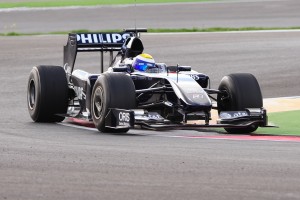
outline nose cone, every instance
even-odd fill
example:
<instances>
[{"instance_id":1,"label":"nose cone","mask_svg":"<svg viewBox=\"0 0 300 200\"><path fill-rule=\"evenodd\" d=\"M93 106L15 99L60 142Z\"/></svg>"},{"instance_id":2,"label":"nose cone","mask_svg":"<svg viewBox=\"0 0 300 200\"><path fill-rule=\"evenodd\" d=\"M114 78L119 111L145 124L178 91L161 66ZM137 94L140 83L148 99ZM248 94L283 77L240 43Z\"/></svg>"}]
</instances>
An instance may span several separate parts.
<instances>
[{"instance_id":1,"label":"nose cone","mask_svg":"<svg viewBox=\"0 0 300 200\"><path fill-rule=\"evenodd\" d=\"M170 83L172 86L178 98L180 99L187 109L191 109L193 111L206 110L210 110L212 106L212 103L206 92L203 89L194 79L189 76L181 74L180 75L177 82L177 77L176 75L169 78Z\"/></svg>"}]
</instances>

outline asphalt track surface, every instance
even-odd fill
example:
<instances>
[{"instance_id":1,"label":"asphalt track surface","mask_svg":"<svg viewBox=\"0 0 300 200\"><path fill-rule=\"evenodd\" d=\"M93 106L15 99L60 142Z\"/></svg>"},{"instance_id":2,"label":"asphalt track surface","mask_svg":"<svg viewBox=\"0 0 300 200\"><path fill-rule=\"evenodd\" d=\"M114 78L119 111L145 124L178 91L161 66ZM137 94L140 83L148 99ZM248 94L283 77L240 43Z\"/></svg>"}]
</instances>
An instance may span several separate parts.
<instances>
[{"instance_id":1,"label":"asphalt track surface","mask_svg":"<svg viewBox=\"0 0 300 200\"><path fill-rule=\"evenodd\" d=\"M62 65L62 47L66 42L67 36L24 36L20 37L1 37L0 53L1 57L0 75L1 81L0 150L0 199L7 199L273 199L300 199L300 153L299 142L294 141L261 141L257 138L246 136L247 140L235 138L227 139L220 133L203 131L171 131L159 132L140 130L131 130L127 135L118 135L102 134L94 130L81 129L70 127L68 123L58 124L43 124L33 123L28 114L26 104L26 84L29 72L33 66L39 64ZM292 96L299 94L299 73L300 32L275 32L273 33L209 33L187 34L148 34L142 36L146 50L158 60L164 60L168 63L179 63L191 65L217 79L213 84L217 84L222 76L233 71L244 71L254 73L261 83L265 97ZM98 54L78 56L78 66L86 66L86 70L91 71L99 62Z\"/></svg>"},{"instance_id":2,"label":"asphalt track surface","mask_svg":"<svg viewBox=\"0 0 300 200\"><path fill-rule=\"evenodd\" d=\"M33 123L28 115L26 103L26 88L27 80L31 67L39 64L62 65L62 46L68 41L66 36L24 36L20 37L0 37L0 80L1 84L0 147L0 199L154 199L300 199L300 142L286 141L262 137L258 138L246 135L229 138L223 134L201 130L195 131L171 131L159 132L140 130L131 130L127 135L118 135L102 134L94 130L76 128L67 123L59 124L41 124ZM299 72L300 32L290 32L228 33L166 34L148 34L142 36L146 51L152 54L157 61L172 64L177 63L191 65L197 70L210 75L213 87L216 87L223 76L232 72L249 72L258 77L264 97L299 96L300 73ZM88 71L95 72L99 63L98 54L86 54L78 56L77 67L83 67ZM279 2L272 1L274 6ZM273 21L281 21L282 17ZM0 13L2 23L3 13ZM253 7L258 3L252 2Z\"/></svg>"},{"instance_id":3,"label":"asphalt track surface","mask_svg":"<svg viewBox=\"0 0 300 200\"><path fill-rule=\"evenodd\" d=\"M300 0L295 0L225 0L223 1L196 3L162 4L122 6L104 6L85 8L63 9L40 9L34 10L12 11L5 9L0 11L0 33L17 32L40 32L65 31L83 29L96 30L117 29L130 28L135 26L139 27L154 28L184 28L229 27L287 27L300 25Z\"/></svg>"}]
</instances>

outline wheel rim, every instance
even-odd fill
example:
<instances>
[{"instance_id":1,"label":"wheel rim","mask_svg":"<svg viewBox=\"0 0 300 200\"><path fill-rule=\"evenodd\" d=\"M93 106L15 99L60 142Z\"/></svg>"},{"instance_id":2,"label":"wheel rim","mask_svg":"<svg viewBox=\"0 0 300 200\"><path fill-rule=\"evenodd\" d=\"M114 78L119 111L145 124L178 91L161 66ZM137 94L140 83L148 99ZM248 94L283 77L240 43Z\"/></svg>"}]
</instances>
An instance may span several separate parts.
<instances>
[{"instance_id":1,"label":"wheel rim","mask_svg":"<svg viewBox=\"0 0 300 200\"><path fill-rule=\"evenodd\" d=\"M36 99L36 89L35 84L33 78L31 81L30 79L28 94L28 104L30 109L33 109L35 105Z\"/></svg>"},{"instance_id":2,"label":"wheel rim","mask_svg":"<svg viewBox=\"0 0 300 200\"><path fill-rule=\"evenodd\" d=\"M103 113L103 88L101 87L97 87L94 93L93 102L93 114L96 119L100 119L102 117Z\"/></svg>"}]
</instances>

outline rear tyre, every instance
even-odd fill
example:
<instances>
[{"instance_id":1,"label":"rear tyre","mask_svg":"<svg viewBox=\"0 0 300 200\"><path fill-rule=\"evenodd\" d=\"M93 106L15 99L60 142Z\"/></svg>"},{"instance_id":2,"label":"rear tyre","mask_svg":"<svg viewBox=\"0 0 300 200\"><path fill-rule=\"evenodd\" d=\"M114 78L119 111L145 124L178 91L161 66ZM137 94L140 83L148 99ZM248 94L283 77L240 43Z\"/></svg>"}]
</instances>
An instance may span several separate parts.
<instances>
[{"instance_id":1,"label":"rear tyre","mask_svg":"<svg viewBox=\"0 0 300 200\"><path fill-rule=\"evenodd\" d=\"M66 76L65 72L63 68L59 66L37 66L32 69L29 76L27 90L27 102L29 114L33 121L38 122L59 122L63 121L65 117L60 116L66 114L68 105L68 85Z\"/></svg>"},{"instance_id":2,"label":"rear tyre","mask_svg":"<svg viewBox=\"0 0 300 200\"><path fill-rule=\"evenodd\" d=\"M98 130L102 132L113 133L125 133L129 130L128 128L120 129L109 128L105 127L105 118L110 108L131 109L135 108L136 104L135 86L131 78L123 73L113 72L115 73L105 73L99 76L93 88L92 94L91 111L92 118L95 125Z\"/></svg>"},{"instance_id":3,"label":"rear tyre","mask_svg":"<svg viewBox=\"0 0 300 200\"><path fill-rule=\"evenodd\" d=\"M217 96L218 108L219 113L222 111L236 111L245 110L245 108L260 108L263 106L263 102L260 87L256 79L252 74L246 73L239 73L235 74L231 74L226 76L222 79L218 89L221 91L226 91L226 95L220 94ZM224 128L229 133L250 133L255 131L258 127L258 125L252 125L246 128Z\"/></svg>"}]
</instances>

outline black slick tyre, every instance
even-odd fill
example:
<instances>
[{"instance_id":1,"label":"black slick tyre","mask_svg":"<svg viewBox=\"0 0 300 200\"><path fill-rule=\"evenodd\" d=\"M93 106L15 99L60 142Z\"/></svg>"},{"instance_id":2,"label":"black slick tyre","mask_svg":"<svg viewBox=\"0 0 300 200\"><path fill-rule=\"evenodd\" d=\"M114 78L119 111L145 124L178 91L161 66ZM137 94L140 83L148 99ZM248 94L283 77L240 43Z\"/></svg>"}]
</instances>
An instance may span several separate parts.
<instances>
[{"instance_id":1,"label":"black slick tyre","mask_svg":"<svg viewBox=\"0 0 300 200\"><path fill-rule=\"evenodd\" d=\"M66 76L65 72L63 68L59 66L37 66L32 69L29 76L27 90L27 103L29 114L33 121L38 122L59 122L63 121L65 117L61 115L66 114L68 105L68 85Z\"/></svg>"},{"instance_id":2,"label":"black slick tyre","mask_svg":"<svg viewBox=\"0 0 300 200\"><path fill-rule=\"evenodd\" d=\"M263 107L263 102L260 87L256 79L252 74L246 73L237 73L235 74L231 74L226 76L222 79L218 89L221 91L226 91L226 95L218 94L217 100L219 113L222 111L240 111L246 108L259 108ZM258 127L258 125L254 125L244 128L224 128L229 133L250 133L255 131Z\"/></svg>"},{"instance_id":3,"label":"black slick tyre","mask_svg":"<svg viewBox=\"0 0 300 200\"><path fill-rule=\"evenodd\" d=\"M136 104L135 86L131 78L123 73L113 72L115 73L105 73L100 75L95 83L92 93L91 104L91 113L93 121L97 129L102 132L111 133L125 133L130 129L126 128L122 129L117 129L105 127L105 118L110 108L131 109L135 108Z\"/></svg>"}]
</instances>

